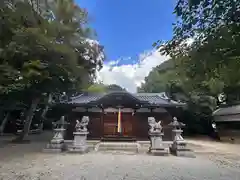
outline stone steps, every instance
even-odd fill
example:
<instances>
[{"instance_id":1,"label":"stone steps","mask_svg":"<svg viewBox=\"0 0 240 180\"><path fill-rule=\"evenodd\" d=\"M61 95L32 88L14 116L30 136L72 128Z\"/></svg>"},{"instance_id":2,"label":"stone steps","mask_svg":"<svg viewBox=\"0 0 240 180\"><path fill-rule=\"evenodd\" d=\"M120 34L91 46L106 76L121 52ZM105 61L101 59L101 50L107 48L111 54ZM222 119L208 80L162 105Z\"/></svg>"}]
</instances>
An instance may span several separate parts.
<instances>
[{"instance_id":1,"label":"stone steps","mask_svg":"<svg viewBox=\"0 0 240 180\"><path fill-rule=\"evenodd\" d=\"M139 143L135 142L99 142L95 147L95 151L123 151L138 152L140 148L140 147Z\"/></svg>"}]
</instances>

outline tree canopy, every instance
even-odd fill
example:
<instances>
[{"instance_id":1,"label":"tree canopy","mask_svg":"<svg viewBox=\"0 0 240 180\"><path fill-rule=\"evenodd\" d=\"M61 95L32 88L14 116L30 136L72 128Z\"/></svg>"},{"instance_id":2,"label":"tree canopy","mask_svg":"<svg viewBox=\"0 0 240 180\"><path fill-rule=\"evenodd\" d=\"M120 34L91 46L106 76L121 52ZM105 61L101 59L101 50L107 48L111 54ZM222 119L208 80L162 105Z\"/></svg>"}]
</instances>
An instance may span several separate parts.
<instances>
[{"instance_id":1,"label":"tree canopy","mask_svg":"<svg viewBox=\"0 0 240 180\"><path fill-rule=\"evenodd\" d=\"M201 120L211 119L211 113L216 107L216 99L220 93L224 93L228 96L226 97L227 105L240 102L239 86L240 52L240 1L232 0L219 1L215 0L178 0L175 7L174 12L177 18L176 22L173 25L173 35L172 39L165 41L159 40L152 45L163 54L167 55L171 58L164 63L153 69L145 79L145 81L139 89L139 91L152 92L158 92L167 91L171 98L178 100L185 100L188 105L188 111L185 117L186 123L194 129L197 123L202 122ZM203 123L198 130L207 128ZM169 65L173 64L173 68Z\"/></svg>"},{"instance_id":2,"label":"tree canopy","mask_svg":"<svg viewBox=\"0 0 240 180\"><path fill-rule=\"evenodd\" d=\"M97 41L93 40L94 36L88 25L87 11L75 4L74 0L33 0L29 1L9 0L3 0L0 5L0 26L2 27L0 31L0 95L2 98L11 97L13 104L19 101L26 104L29 108L26 118L23 135L24 137L29 129L34 112L38 105L47 94L71 93L84 87L85 84L93 81L96 70L101 69L104 58L103 47Z\"/></svg>"},{"instance_id":3,"label":"tree canopy","mask_svg":"<svg viewBox=\"0 0 240 180\"><path fill-rule=\"evenodd\" d=\"M112 92L115 91L126 91L126 90L118 85L115 84L105 85L102 83L95 83L91 85L86 89L87 92L98 93Z\"/></svg>"},{"instance_id":4,"label":"tree canopy","mask_svg":"<svg viewBox=\"0 0 240 180\"><path fill-rule=\"evenodd\" d=\"M171 59L170 59L159 65L152 70L146 78L145 76L145 81L146 82L142 83L141 87L138 87L138 91L141 92L149 92L153 93L166 92L171 85L175 84L179 84L181 79L179 77L176 71L175 70L175 65L173 60Z\"/></svg>"},{"instance_id":5,"label":"tree canopy","mask_svg":"<svg viewBox=\"0 0 240 180\"><path fill-rule=\"evenodd\" d=\"M174 12L177 16L177 20L173 25L173 38L166 42L158 41L154 44L162 53L167 54L173 59L178 66L176 71L181 74L185 82L184 84L192 87L191 91L199 92L215 96L222 92L229 92L229 89L239 87L239 83L240 55L239 47L240 43L240 1L232 0L219 1L197 0L178 0Z\"/></svg>"}]
</instances>

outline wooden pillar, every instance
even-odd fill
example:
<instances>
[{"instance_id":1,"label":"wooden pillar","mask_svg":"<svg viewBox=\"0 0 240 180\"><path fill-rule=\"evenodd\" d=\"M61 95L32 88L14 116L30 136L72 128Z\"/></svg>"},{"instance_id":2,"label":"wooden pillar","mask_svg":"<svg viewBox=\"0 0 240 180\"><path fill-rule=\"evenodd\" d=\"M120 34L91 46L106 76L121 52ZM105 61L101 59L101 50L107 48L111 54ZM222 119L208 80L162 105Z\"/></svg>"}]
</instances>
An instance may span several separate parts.
<instances>
[{"instance_id":1,"label":"wooden pillar","mask_svg":"<svg viewBox=\"0 0 240 180\"><path fill-rule=\"evenodd\" d=\"M136 139L137 135L137 124L136 113L135 115L136 111L134 107L132 115L133 116L132 119L133 123L132 121L132 127L133 135Z\"/></svg>"},{"instance_id":2,"label":"wooden pillar","mask_svg":"<svg viewBox=\"0 0 240 180\"><path fill-rule=\"evenodd\" d=\"M104 134L104 111L103 107L101 107L102 111L100 114L101 118L100 116L101 124L100 122L101 126L101 128L100 126L101 130L101 137L99 138L103 138Z\"/></svg>"}]
</instances>

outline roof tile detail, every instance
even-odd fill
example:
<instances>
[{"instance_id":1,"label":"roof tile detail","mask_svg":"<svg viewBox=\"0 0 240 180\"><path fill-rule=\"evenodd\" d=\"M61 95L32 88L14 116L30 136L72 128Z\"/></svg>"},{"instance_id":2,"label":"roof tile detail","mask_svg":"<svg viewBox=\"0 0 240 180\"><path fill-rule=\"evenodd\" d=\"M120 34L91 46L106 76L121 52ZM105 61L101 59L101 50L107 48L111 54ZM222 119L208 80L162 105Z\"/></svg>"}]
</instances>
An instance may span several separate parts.
<instances>
[{"instance_id":1,"label":"roof tile detail","mask_svg":"<svg viewBox=\"0 0 240 180\"><path fill-rule=\"evenodd\" d=\"M135 97L141 101L144 101L150 104L155 105L171 106L172 105L176 106L177 105L183 105L183 103L181 103L175 102L171 100L163 93L138 93L134 94L130 94L134 97ZM87 104L93 102L95 102L106 95L107 94L83 94L72 98L71 101L68 102L68 104ZM126 93L125 91L124 93Z\"/></svg>"}]
</instances>

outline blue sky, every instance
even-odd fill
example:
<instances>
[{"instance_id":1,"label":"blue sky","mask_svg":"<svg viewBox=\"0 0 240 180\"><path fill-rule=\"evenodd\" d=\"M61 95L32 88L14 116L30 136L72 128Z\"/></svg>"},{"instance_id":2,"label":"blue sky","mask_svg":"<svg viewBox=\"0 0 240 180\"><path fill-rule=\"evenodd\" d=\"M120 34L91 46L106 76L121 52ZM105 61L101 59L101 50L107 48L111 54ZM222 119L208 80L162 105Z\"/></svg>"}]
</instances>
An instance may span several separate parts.
<instances>
[{"instance_id":1,"label":"blue sky","mask_svg":"<svg viewBox=\"0 0 240 180\"><path fill-rule=\"evenodd\" d=\"M144 55L153 51L152 45L157 39L166 40L171 39L172 33L172 24L175 19L174 15L172 14L175 3L175 0L77 0L77 3L82 7L87 9L89 13L91 27L96 30L98 36L97 38L104 47L107 58L107 60L103 69L100 74L102 81L107 84L114 83L123 86L131 91L144 80L144 78L151 70L154 67L166 60L166 57L163 57L155 53L153 57L149 57L148 62L139 63ZM129 83L127 84L122 81L126 81L126 69L132 69L132 75L128 77ZM107 79L111 76L114 77L113 72L117 72L117 76L111 80ZM134 87L125 87L129 86L131 80L134 81ZM114 65L114 69L109 67L116 61L119 63ZM124 76L121 80L116 80L120 75ZM145 68L143 73L142 67L148 65L148 69ZM142 76L138 75L141 71ZM121 70L121 74L119 74Z\"/></svg>"},{"instance_id":2,"label":"blue sky","mask_svg":"<svg viewBox=\"0 0 240 180\"><path fill-rule=\"evenodd\" d=\"M131 57L134 59L141 53L152 48L151 46L153 42L159 39L168 40L172 35L172 24L174 20L174 15L172 14L175 2L172 0L77 0L78 4L88 10L91 19L91 25L96 31L98 35L98 39L102 45L104 45L106 54L108 60L114 60L125 57ZM129 61L124 63L130 63Z\"/></svg>"}]
</instances>

